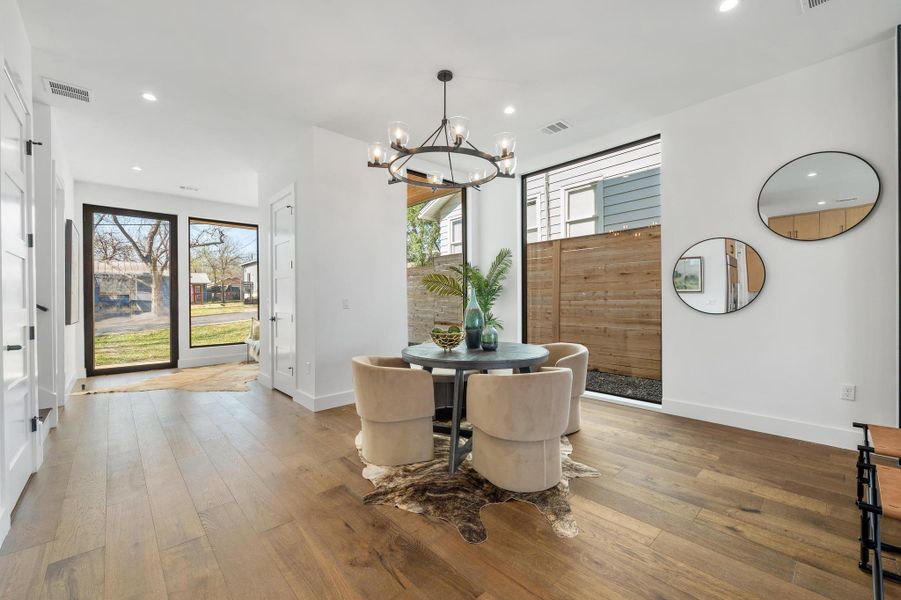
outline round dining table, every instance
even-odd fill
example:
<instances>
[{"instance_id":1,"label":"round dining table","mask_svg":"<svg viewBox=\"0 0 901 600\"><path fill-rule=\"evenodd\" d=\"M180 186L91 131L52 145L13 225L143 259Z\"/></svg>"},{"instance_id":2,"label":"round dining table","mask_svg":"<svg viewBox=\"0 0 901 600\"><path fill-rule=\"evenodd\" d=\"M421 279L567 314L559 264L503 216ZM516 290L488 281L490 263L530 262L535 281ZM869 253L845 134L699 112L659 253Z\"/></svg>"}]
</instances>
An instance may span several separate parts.
<instances>
[{"instance_id":1,"label":"round dining table","mask_svg":"<svg viewBox=\"0 0 901 600\"><path fill-rule=\"evenodd\" d=\"M452 420L450 427L436 422L433 426L434 432L450 434L449 474L453 474L461 462L472 450L472 431L460 427L464 388L464 376L467 371L476 371L486 374L489 370L512 369L522 373L531 372L532 367L545 363L549 354L547 349L539 345L505 342L500 342L496 350L469 349L462 343L454 349L447 351L432 343L427 343L409 346L402 351L401 356L407 363L420 366L429 371L435 368L449 369L454 371ZM459 446L460 437L468 438L464 446Z\"/></svg>"}]
</instances>

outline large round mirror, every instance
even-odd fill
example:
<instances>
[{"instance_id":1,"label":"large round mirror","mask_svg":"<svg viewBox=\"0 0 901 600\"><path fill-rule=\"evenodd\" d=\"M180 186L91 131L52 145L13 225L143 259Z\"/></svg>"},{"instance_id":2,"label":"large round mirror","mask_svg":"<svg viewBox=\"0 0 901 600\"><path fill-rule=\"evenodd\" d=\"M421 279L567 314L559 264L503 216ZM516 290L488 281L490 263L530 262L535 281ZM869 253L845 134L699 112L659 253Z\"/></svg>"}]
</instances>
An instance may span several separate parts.
<instances>
[{"instance_id":1,"label":"large round mirror","mask_svg":"<svg viewBox=\"0 0 901 600\"><path fill-rule=\"evenodd\" d=\"M765 278L765 266L760 256L752 246L735 239L718 237L699 242L684 252L677 262L673 271L673 285L681 300L690 307L704 313L721 314L738 311L753 302L763 289Z\"/></svg>"},{"instance_id":2,"label":"large round mirror","mask_svg":"<svg viewBox=\"0 0 901 600\"><path fill-rule=\"evenodd\" d=\"M759 195L758 208L760 217L769 229L786 238L801 240L819 240L836 236L856 226L873 210L880 194L880 182L877 174L870 164L854 154L830 151L810 154L791 161L778 170L766 181Z\"/></svg>"}]
</instances>

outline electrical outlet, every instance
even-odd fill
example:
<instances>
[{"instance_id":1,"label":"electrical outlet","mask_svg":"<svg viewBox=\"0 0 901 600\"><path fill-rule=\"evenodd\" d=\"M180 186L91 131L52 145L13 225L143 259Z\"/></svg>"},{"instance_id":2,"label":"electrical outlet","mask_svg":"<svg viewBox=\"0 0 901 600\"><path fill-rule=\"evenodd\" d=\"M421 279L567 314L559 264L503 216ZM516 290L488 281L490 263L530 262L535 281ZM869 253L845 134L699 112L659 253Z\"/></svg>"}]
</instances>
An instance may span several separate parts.
<instances>
[{"instance_id":1,"label":"electrical outlet","mask_svg":"<svg viewBox=\"0 0 901 600\"><path fill-rule=\"evenodd\" d=\"M856 401L856 385L850 384L843 384L841 387L841 399L848 401Z\"/></svg>"}]
</instances>

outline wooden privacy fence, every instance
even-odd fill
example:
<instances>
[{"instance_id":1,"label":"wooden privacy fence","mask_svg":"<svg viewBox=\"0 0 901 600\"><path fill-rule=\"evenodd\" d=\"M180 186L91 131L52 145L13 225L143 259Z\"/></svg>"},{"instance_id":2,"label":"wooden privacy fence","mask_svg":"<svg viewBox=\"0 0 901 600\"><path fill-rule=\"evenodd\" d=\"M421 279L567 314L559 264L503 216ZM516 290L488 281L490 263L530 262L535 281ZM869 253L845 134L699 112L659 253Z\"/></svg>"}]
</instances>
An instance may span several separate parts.
<instances>
[{"instance_id":1,"label":"wooden privacy fence","mask_svg":"<svg viewBox=\"0 0 901 600\"><path fill-rule=\"evenodd\" d=\"M448 267L452 265L462 265L464 256L460 253L435 257L431 265L423 266L407 266L408 343L420 343L429 341L431 330L437 326L445 328L451 325L460 326L462 321L463 299L456 297L440 297L427 291L422 283L422 278L427 274L434 272L446 272L451 275Z\"/></svg>"},{"instance_id":2,"label":"wooden privacy fence","mask_svg":"<svg viewBox=\"0 0 901 600\"><path fill-rule=\"evenodd\" d=\"M661 265L660 226L652 226L633 230L533 243L527 245L527 334L529 343L547 343L557 341L578 342L588 347L590 355L589 368L606 372L661 380Z\"/></svg>"}]
</instances>

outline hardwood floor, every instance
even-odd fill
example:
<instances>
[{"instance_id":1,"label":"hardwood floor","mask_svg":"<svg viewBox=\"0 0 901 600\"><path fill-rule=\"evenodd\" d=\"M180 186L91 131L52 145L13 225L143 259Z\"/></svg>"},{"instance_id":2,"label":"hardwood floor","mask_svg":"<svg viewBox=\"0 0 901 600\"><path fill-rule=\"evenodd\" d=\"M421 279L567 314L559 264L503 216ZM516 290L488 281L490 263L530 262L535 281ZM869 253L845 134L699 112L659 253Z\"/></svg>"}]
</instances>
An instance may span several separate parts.
<instances>
[{"instance_id":1,"label":"hardwood floor","mask_svg":"<svg viewBox=\"0 0 901 600\"><path fill-rule=\"evenodd\" d=\"M467 545L450 525L388 507L362 505L361 496L370 490L352 443L360 425L352 406L315 414L255 384L250 393L192 393L169 391L72 397L47 442L44 465L29 483L13 515L12 530L0 549L0 598L201 598L504 599L569 598L869 598L869 578L857 570L857 513L854 507L853 453L641 410L584 401L584 429L571 437L575 459L598 467L603 477L572 481L572 507L582 531L576 539L557 539L533 506L516 503L489 506L482 512L490 537L483 545ZM890 523L886 536L901 541L901 528ZM888 583L888 597L901 598L901 587Z\"/></svg>"}]
</instances>

